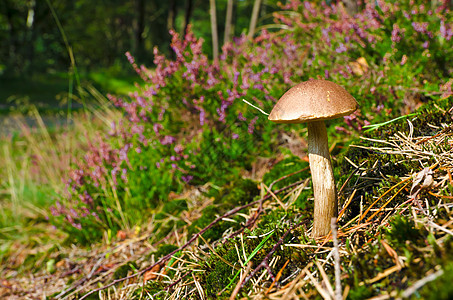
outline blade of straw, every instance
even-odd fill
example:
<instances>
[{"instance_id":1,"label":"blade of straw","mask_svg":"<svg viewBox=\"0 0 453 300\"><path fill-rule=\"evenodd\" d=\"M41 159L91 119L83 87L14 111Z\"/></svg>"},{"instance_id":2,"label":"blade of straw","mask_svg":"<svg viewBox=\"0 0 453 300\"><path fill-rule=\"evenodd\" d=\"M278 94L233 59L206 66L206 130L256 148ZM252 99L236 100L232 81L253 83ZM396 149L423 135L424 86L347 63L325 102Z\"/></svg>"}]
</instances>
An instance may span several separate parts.
<instances>
[{"instance_id":1,"label":"blade of straw","mask_svg":"<svg viewBox=\"0 0 453 300\"><path fill-rule=\"evenodd\" d=\"M260 108L252 104L246 100L244 99L242 99L242 101L249 105L258 110L262 113L266 115L270 115L269 114L265 112Z\"/></svg>"}]
</instances>

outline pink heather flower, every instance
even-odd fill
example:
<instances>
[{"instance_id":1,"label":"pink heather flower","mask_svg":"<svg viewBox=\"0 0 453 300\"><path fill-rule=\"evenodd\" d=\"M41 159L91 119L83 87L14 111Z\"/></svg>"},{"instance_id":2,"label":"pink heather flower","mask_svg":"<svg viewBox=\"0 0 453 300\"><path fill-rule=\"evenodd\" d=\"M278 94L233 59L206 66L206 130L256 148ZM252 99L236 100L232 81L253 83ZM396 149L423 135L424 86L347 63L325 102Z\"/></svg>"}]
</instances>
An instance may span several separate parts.
<instances>
[{"instance_id":1,"label":"pink heather flower","mask_svg":"<svg viewBox=\"0 0 453 300\"><path fill-rule=\"evenodd\" d=\"M178 154L181 154L183 151L184 150L182 145L179 144L174 147L174 151Z\"/></svg>"},{"instance_id":2,"label":"pink heather flower","mask_svg":"<svg viewBox=\"0 0 453 300\"><path fill-rule=\"evenodd\" d=\"M163 120L163 117L166 110L166 108L162 106L161 108L161 112L159 113L158 120L161 121Z\"/></svg>"},{"instance_id":3,"label":"pink heather flower","mask_svg":"<svg viewBox=\"0 0 453 300\"><path fill-rule=\"evenodd\" d=\"M446 28L445 24L443 20L440 21L440 26L439 31L441 35L441 37L445 38L446 36Z\"/></svg>"},{"instance_id":4,"label":"pink heather flower","mask_svg":"<svg viewBox=\"0 0 453 300\"><path fill-rule=\"evenodd\" d=\"M339 47L338 47L334 50L338 53L342 53L347 51L347 50L346 46L342 43L340 43Z\"/></svg>"},{"instance_id":5,"label":"pink heather flower","mask_svg":"<svg viewBox=\"0 0 453 300\"><path fill-rule=\"evenodd\" d=\"M401 41L402 37L402 32L397 23L393 24L393 28L391 38L392 42L399 43Z\"/></svg>"},{"instance_id":6,"label":"pink heather flower","mask_svg":"<svg viewBox=\"0 0 453 300\"><path fill-rule=\"evenodd\" d=\"M165 136L164 137L164 138L160 140L160 142L162 145L166 145L173 144L176 140L177 139L172 136L167 135Z\"/></svg>"},{"instance_id":7,"label":"pink heather flower","mask_svg":"<svg viewBox=\"0 0 453 300\"><path fill-rule=\"evenodd\" d=\"M426 22L412 22L412 26L415 31L421 33L425 33L426 35L427 31L428 23Z\"/></svg>"},{"instance_id":8,"label":"pink heather flower","mask_svg":"<svg viewBox=\"0 0 453 300\"><path fill-rule=\"evenodd\" d=\"M132 144L130 143L127 144L119 150L119 159L122 161L124 161L129 162L127 154L128 150L132 147Z\"/></svg>"},{"instance_id":9,"label":"pink heather flower","mask_svg":"<svg viewBox=\"0 0 453 300\"><path fill-rule=\"evenodd\" d=\"M200 107L199 110L200 111L199 118L200 125L202 125L203 126L205 122L205 111L204 109Z\"/></svg>"},{"instance_id":10,"label":"pink heather flower","mask_svg":"<svg viewBox=\"0 0 453 300\"><path fill-rule=\"evenodd\" d=\"M258 119L258 117L255 117L255 118L251 120L248 126L248 133L251 134L253 133L255 124Z\"/></svg>"},{"instance_id":11,"label":"pink heather flower","mask_svg":"<svg viewBox=\"0 0 453 300\"><path fill-rule=\"evenodd\" d=\"M186 183L190 182L193 178L193 177L192 175L188 175L186 176L184 175L180 178Z\"/></svg>"},{"instance_id":12,"label":"pink heather flower","mask_svg":"<svg viewBox=\"0 0 453 300\"><path fill-rule=\"evenodd\" d=\"M232 135L232 139L238 139L239 137L239 135L237 133L233 133Z\"/></svg>"},{"instance_id":13,"label":"pink heather flower","mask_svg":"<svg viewBox=\"0 0 453 300\"><path fill-rule=\"evenodd\" d=\"M322 31L322 35L324 40L329 47L331 45L330 34L330 27L327 28L324 28L320 31Z\"/></svg>"},{"instance_id":14,"label":"pink heather flower","mask_svg":"<svg viewBox=\"0 0 453 300\"><path fill-rule=\"evenodd\" d=\"M127 169L123 168L122 171L121 177L123 180L123 181L127 182L127 176L126 178L127 174Z\"/></svg>"},{"instance_id":15,"label":"pink heather flower","mask_svg":"<svg viewBox=\"0 0 453 300\"><path fill-rule=\"evenodd\" d=\"M163 129L163 125L159 123L154 123L153 125L153 129L156 135L159 135L159 130Z\"/></svg>"},{"instance_id":16,"label":"pink heather flower","mask_svg":"<svg viewBox=\"0 0 453 300\"><path fill-rule=\"evenodd\" d=\"M238 119L241 121L246 121L247 119L247 118L243 116L242 112L239 112L238 115Z\"/></svg>"}]
</instances>

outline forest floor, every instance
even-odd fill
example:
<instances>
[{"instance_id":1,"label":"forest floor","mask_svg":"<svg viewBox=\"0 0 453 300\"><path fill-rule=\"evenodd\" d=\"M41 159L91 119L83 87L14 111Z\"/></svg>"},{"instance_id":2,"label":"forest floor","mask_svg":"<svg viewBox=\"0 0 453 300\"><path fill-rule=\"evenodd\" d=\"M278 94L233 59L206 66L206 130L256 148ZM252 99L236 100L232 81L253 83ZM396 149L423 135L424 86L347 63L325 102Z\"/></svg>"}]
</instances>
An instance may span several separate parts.
<instances>
[{"instance_id":1,"label":"forest floor","mask_svg":"<svg viewBox=\"0 0 453 300\"><path fill-rule=\"evenodd\" d=\"M453 185L453 131L447 123L452 111L440 108L431 111L431 118L413 117L379 127L355 141L343 155L334 158L334 166L343 170L338 185L341 203L337 229L327 236L314 240L310 238L311 203L303 213L292 206L299 194L311 190L309 176L273 190L273 185L300 172L287 173L266 186L262 178L252 178L258 195L227 211L217 213L194 231L189 226L204 216L203 211L214 204L221 205L217 198L207 197L204 186L192 187L177 195L171 195L163 216L155 217L139 227L119 231L115 236L106 236L103 242L84 247L64 245L65 234L39 220L34 224L37 234L26 242L19 240L9 245L12 250L1 267L0 295L1 299L98 299L167 299L232 299L236 296L258 299L293 299L322 297L326 299L364 299L379 295L379 299L418 298L448 299L452 292L450 284L453 268L453 208L451 192ZM255 167L255 174L267 174L269 170L288 163L288 158L281 157L273 160L261 160ZM246 191L247 184L234 183L232 188ZM213 229L217 227L223 232L214 239ZM167 232L158 242L154 238L163 231ZM234 226L239 215L242 226ZM302 167L307 161L297 158L290 158L301 162ZM227 191L221 198L232 193Z\"/></svg>"}]
</instances>

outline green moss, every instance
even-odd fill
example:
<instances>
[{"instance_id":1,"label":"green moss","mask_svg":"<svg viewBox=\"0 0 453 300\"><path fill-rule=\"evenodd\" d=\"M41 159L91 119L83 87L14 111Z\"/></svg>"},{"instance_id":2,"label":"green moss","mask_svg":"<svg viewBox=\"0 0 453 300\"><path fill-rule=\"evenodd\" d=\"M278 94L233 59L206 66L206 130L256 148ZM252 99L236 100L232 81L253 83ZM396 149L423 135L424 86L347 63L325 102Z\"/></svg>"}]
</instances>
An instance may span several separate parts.
<instances>
[{"instance_id":1,"label":"green moss","mask_svg":"<svg viewBox=\"0 0 453 300\"><path fill-rule=\"evenodd\" d=\"M386 231L385 236L392 245L392 246L400 248L406 247L408 241L414 245L419 246L426 246L426 243L425 243L428 232L422 228L416 228L414 221L406 217L396 214L390 221L390 227L384 230Z\"/></svg>"},{"instance_id":2,"label":"green moss","mask_svg":"<svg viewBox=\"0 0 453 300\"><path fill-rule=\"evenodd\" d=\"M202 229L206 227L213 221L227 211L227 205L211 205L203 209L202 216L198 219L193 222L188 228L189 236L199 232ZM237 221L236 223L224 221L219 222L203 234L203 237L208 240L216 240L222 237L223 233L231 227L236 230L239 229L240 223L244 221L243 217L238 216L234 216L233 219Z\"/></svg>"},{"instance_id":3,"label":"green moss","mask_svg":"<svg viewBox=\"0 0 453 300\"><path fill-rule=\"evenodd\" d=\"M134 262L128 262L128 263L123 265L116 269L116 270L114 273L113 278L116 279L123 278L129 275L130 273L135 272L138 270L138 267L136 263Z\"/></svg>"},{"instance_id":4,"label":"green moss","mask_svg":"<svg viewBox=\"0 0 453 300\"><path fill-rule=\"evenodd\" d=\"M168 299L168 293L165 289L166 285L160 281L150 280L146 282L146 283L142 288L141 284L134 292L132 299L142 299L144 295L148 295L147 296L151 295L152 297L151 299L157 300L161 300Z\"/></svg>"},{"instance_id":5,"label":"green moss","mask_svg":"<svg viewBox=\"0 0 453 300\"><path fill-rule=\"evenodd\" d=\"M226 212L234 208L248 203L255 199L255 197L259 195L259 190L257 186L257 183L249 179L239 178L227 184L219 190L212 189L209 193L209 195L215 197L214 204L203 209L202 216L191 224L188 228L190 236L198 232L207 226L218 217L222 215ZM240 223L244 221L243 217L237 216L231 217L238 222L237 223L222 221L215 225L203 234L203 237L210 240L216 240L220 238L226 230L232 227L236 230L240 228Z\"/></svg>"},{"instance_id":6,"label":"green moss","mask_svg":"<svg viewBox=\"0 0 453 300\"><path fill-rule=\"evenodd\" d=\"M158 250L150 254L154 254L156 258L160 258L174 251L179 248L175 245L171 244L161 244L158 249Z\"/></svg>"},{"instance_id":7,"label":"green moss","mask_svg":"<svg viewBox=\"0 0 453 300\"><path fill-rule=\"evenodd\" d=\"M216 297L220 291L225 295L229 295L234 288L238 278L233 279L238 270L231 266L238 266L238 260L244 261L243 252L248 257L252 256L250 261L254 267L258 266L272 250L287 230L289 225L284 218L291 218L291 214L282 210L275 210L266 215L264 215L253 231L245 230L242 240L238 237L234 239L229 240L215 250L217 254L211 254L205 261L202 267L205 271L200 279L205 290L210 297ZM308 248L303 251L294 247L279 247L272 257L280 257L276 264L271 270L275 276L283 267L288 260L288 264L284 269L282 274L283 278L303 268L307 263L313 259L313 248ZM298 243L304 239L304 228L302 227L297 230L294 230L285 237L283 243ZM247 289L250 287L250 283L243 288L242 292L247 293ZM260 246L260 243L267 238L265 243ZM229 262L227 265L220 257ZM241 258L238 257L238 248ZM233 281L231 285L228 284Z\"/></svg>"},{"instance_id":8,"label":"green moss","mask_svg":"<svg viewBox=\"0 0 453 300\"><path fill-rule=\"evenodd\" d=\"M231 207L231 208L249 203L257 196L259 195L258 183L250 179L239 178L224 186L215 196L215 203L220 204L225 204Z\"/></svg>"},{"instance_id":9,"label":"green moss","mask_svg":"<svg viewBox=\"0 0 453 300\"><path fill-rule=\"evenodd\" d=\"M279 189L289 185L297 181L310 177L309 166L308 162L301 160L298 156L292 155L275 164L269 172L265 174L263 178L263 182L268 186L274 182L282 177L301 170L305 168L306 170L302 172L289 177L278 182L274 184L273 189Z\"/></svg>"}]
</instances>

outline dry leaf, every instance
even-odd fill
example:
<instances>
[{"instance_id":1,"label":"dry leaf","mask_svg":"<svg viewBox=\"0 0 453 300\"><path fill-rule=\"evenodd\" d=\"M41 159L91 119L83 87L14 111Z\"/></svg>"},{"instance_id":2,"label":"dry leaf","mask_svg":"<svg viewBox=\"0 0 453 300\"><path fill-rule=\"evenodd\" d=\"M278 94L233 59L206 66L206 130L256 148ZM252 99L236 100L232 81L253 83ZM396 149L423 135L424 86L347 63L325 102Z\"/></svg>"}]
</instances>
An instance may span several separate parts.
<instances>
[{"instance_id":1,"label":"dry leaf","mask_svg":"<svg viewBox=\"0 0 453 300\"><path fill-rule=\"evenodd\" d=\"M394 259L395 263L398 267L402 267L399 261L397 252L389 245L385 242L385 241L381 240L381 244L382 244L389 255Z\"/></svg>"},{"instance_id":2,"label":"dry leaf","mask_svg":"<svg viewBox=\"0 0 453 300\"><path fill-rule=\"evenodd\" d=\"M144 282L146 282L150 280L155 280L160 275L156 273L160 272L161 266L160 264L156 264L154 267L144 273Z\"/></svg>"},{"instance_id":3,"label":"dry leaf","mask_svg":"<svg viewBox=\"0 0 453 300\"><path fill-rule=\"evenodd\" d=\"M434 184L433 173L431 169L427 167L415 175L413 180L413 184L410 191L410 196L411 198L415 198L421 190L429 188Z\"/></svg>"}]
</instances>

